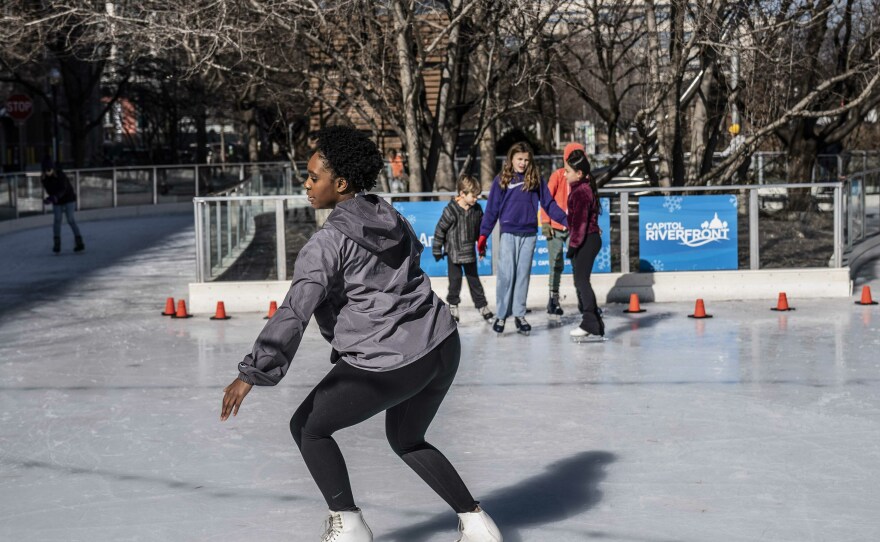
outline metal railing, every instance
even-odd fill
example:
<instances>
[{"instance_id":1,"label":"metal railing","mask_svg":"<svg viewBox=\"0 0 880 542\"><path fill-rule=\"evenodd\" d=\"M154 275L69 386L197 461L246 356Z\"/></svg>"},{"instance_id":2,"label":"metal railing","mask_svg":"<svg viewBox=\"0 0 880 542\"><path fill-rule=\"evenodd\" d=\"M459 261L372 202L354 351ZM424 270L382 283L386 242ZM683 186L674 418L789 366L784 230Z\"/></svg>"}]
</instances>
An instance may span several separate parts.
<instances>
[{"instance_id":1,"label":"metal railing","mask_svg":"<svg viewBox=\"0 0 880 542\"><path fill-rule=\"evenodd\" d=\"M253 180L252 192L259 195L294 194L305 171L305 162L262 162L246 163L139 166L79 169L66 171L78 194L78 209L96 209L134 205L152 205L190 201L192 197L225 194L247 180ZM44 195L37 172L0 174L0 220L7 220L29 215L46 213L51 210L42 203ZM812 181L835 180L840 176L850 177L880 168L880 151L848 151L837 155L819 155L811 177ZM750 177L759 184L774 184L788 178L785 153L760 152L753 154L750 166ZM634 164L628 175L614 178L614 187L647 186L644 177L640 175L638 164ZM540 171L547 173L561 167L562 155L539 155L534 158ZM595 168L615 160L615 155L595 155L590 157ZM876 180L865 184L867 195L880 193ZM464 159L456 159L456 168L461 168ZM495 164L500 165L505 157L497 156ZM386 177L390 179L390 166L386 165Z\"/></svg>"},{"instance_id":2,"label":"metal railing","mask_svg":"<svg viewBox=\"0 0 880 542\"><path fill-rule=\"evenodd\" d=\"M263 245L264 249L273 251L270 260L274 260L274 277L278 280L287 280L292 268L288 245L290 213L299 214L298 223L305 226L304 240L317 227L305 196L254 196L238 194L215 197L194 197L194 214L196 229L197 282L203 282L218 278L234 263L243 250L241 240L248 237L241 232L252 232L259 228L254 222L262 216L262 229L271 231ZM762 209L764 199L779 194L766 194L767 185L733 185L728 186L661 188L647 189L643 187L600 189L600 196L611 198L612 231L616 229L612 242L612 256L617 272L630 273L632 268L631 259L638 247L631 235L634 218L638 216L639 197L680 194L729 194L744 197L739 213L747 219L747 241L740 268L761 269L761 244L770 245L763 234L773 234L772 213ZM841 268L845 250L879 227L868 228L866 197L869 187L876 187L880 170L858 174L845 181L804 184L791 183L774 185L773 189L810 191L814 218L821 219L820 233L826 222L831 232L830 253L818 257L815 264ZM454 193L383 193L377 194L390 202L398 201L449 199ZM880 211L880 196L873 196L877 200L872 206ZM496 251L501 247L495 240ZM763 232L762 223L769 229Z\"/></svg>"},{"instance_id":3,"label":"metal railing","mask_svg":"<svg viewBox=\"0 0 880 542\"><path fill-rule=\"evenodd\" d=\"M94 168L65 171L77 194L77 210L110 208L137 205L153 205L188 202L196 196L226 192L249 180L258 194L291 194L299 183L295 178L294 169L301 165L288 162L269 162L263 163L213 164L120 167L116 168ZM50 212L52 207L43 204L44 194L38 171L0 175L0 220L16 219L25 216Z\"/></svg>"}]
</instances>

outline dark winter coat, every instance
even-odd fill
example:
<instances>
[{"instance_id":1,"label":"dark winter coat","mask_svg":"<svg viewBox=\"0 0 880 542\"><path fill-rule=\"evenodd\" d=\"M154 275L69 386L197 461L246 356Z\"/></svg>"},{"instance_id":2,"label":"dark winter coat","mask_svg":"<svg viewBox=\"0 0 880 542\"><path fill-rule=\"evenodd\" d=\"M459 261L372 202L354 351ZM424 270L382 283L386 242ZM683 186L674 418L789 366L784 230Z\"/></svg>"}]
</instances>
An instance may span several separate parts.
<instances>
[{"instance_id":1,"label":"dark winter coat","mask_svg":"<svg viewBox=\"0 0 880 542\"><path fill-rule=\"evenodd\" d=\"M54 198L54 204L63 205L68 203L77 202L77 197L75 191L67 176L61 171L56 169L52 175L43 174L41 178L41 182L45 190L49 197Z\"/></svg>"},{"instance_id":2,"label":"dark winter coat","mask_svg":"<svg viewBox=\"0 0 880 542\"><path fill-rule=\"evenodd\" d=\"M444 250L451 262L462 264L476 262L475 244L478 238L480 226L483 216L483 209L478 202L466 211L454 200L444 209L441 217L435 229L432 245L432 251L435 257L443 256Z\"/></svg>"},{"instance_id":3,"label":"dark winter coat","mask_svg":"<svg viewBox=\"0 0 880 542\"><path fill-rule=\"evenodd\" d=\"M599 204L588 180L571 183L568 201L568 221L570 232L569 247L573 249L581 246L588 235L601 232L598 224Z\"/></svg>"}]
</instances>

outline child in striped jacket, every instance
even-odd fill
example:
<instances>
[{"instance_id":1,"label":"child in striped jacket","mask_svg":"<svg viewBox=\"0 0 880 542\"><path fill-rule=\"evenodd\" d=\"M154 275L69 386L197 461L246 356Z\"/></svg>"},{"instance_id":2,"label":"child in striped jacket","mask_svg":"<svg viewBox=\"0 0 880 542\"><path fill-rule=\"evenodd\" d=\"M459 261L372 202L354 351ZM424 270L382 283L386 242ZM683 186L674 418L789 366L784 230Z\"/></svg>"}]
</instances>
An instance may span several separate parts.
<instances>
[{"instance_id":1,"label":"child in striped jacket","mask_svg":"<svg viewBox=\"0 0 880 542\"><path fill-rule=\"evenodd\" d=\"M463 175L457 183L458 196L445 208L435 229L432 245L432 250L435 260L447 259L449 286L447 301L453 318L458 322L459 316L460 293L462 285L462 269L467 280L472 300L486 321L490 321L495 317L490 310L478 275L477 260L475 248L483 215L482 208L477 200L481 192L480 182L472 176Z\"/></svg>"}]
</instances>

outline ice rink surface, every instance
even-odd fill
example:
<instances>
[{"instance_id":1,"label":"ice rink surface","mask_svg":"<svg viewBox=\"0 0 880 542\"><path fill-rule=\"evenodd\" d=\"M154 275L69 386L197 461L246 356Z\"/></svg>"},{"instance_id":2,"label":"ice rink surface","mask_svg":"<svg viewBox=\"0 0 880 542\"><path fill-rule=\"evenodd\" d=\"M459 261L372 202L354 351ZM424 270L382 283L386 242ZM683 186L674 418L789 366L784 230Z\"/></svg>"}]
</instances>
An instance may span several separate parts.
<instances>
[{"instance_id":1,"label":"ice rink surface","mask_svg":"<svg viewBox=\"0 0 880 542\"><path fill-rule=\"evenodd\" d=\"M532 336L495 335L472 308L462 307L463 357L459 374L427 437L449 457L510 542L880 541L880 312L877 306L856 306L851 299L788 299L794 312L771 312L777 301L707 303L708 320L690 320L694 302L646 304L647 313L628 316L620 305L605 306L608 342L576 345L567 340L574 318L565 315L563 327L549 328L541 307L534 307ZM261 314L233 314L229 321L211 321L205 316L177 321L160 316L166 297L183 298L195 274L191 215L82 223L87 252L74 255L66 228L64 253L52 255L49 227L0 236L0 541L318 541L326 508L288 432L288 420L300 401L329 368L329 347L311 326L287 378L276 388L254 388L236 419L218 421L222 390L236 375L236 366L264 324ZM336 434L350 469L355 496L379 542L453 542L458 518L391 452L385 440L383 420L379 417ZM877 261L856 280L856 295L864 283L880 298Z\"/></svg>"}]
</instances>

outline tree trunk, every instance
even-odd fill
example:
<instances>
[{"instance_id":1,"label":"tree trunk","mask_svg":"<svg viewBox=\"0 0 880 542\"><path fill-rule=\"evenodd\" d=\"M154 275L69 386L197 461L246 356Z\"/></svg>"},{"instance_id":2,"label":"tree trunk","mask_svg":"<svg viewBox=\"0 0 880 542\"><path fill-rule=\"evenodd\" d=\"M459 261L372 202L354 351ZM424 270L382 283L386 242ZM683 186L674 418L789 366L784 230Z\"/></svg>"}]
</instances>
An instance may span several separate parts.
<instances>
[{"instance_id":1,"label":"tree trunk","mask_svg":"<svg viewBox=\"0 0 880 542\"><path fill-rule=\"evenodd\" d=\"M455 189L456 181L454 158L460 120L453 111L453 106L459 102L463 83L461 75L463 70L462 64L466 62L466 56L460 51L461 23L456 23L449 32L445 50L445 57L441 72L440 84L431 131L431 143L427 159L426 177L433 180L432 186L438 191L449 191ZM462 0L453 0L447 13L451 21L461 10Z\"/></svg>"},{"instance_id":2,"label":"tree trunk","mask_svg":"<svg viewBox=\"0 0 880 542\"><path fill-rule=\"evenodd\" d=\"M802 134L796 134L791 140L787 149L788 165L788 182L809 184L812 180L812 172L817 153L818 145L817 139L806 137ZM814 205L810 188L802 189L789 189L788 200L788 210L792 212L804 212L812 209Z\"/></svg>"},{"instance_id":3,"label":"tree trunk","mask_svg":"<svg viewBox=\"0 0 880 542\"><path fill-rule=\"evenodd\" d=\"M404 117L404 139L409 169L409 192L422 192L428 189L424 177L422 148L418 109L420 105L419 94L420 90L415 71L413 55L414 43L411 27L411 13L407 13L402 0L396 0L393 5L393 16L397 57L399 68Z\"/></svg>"}]
</instances>

